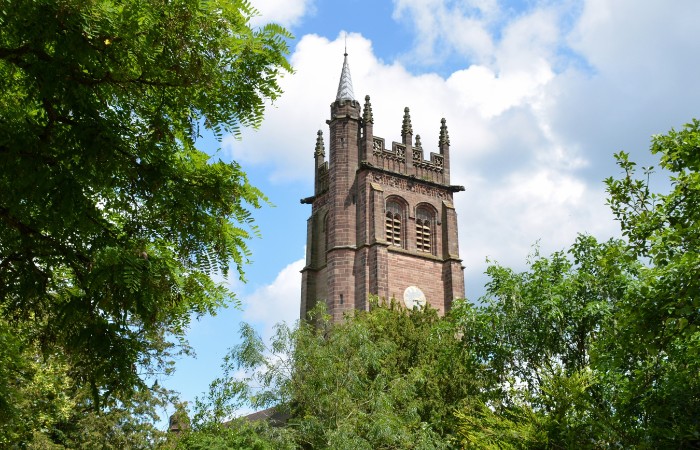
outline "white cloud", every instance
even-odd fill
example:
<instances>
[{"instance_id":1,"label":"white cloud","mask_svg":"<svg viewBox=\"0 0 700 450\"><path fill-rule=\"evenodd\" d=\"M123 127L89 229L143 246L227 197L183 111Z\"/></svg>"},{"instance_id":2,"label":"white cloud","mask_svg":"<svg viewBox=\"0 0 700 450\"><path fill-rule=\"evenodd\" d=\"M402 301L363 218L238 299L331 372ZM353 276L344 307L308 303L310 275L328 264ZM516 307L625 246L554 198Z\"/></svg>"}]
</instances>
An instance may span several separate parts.
<instances>
[{"instance_id":1,"label":"white cloud","mask_svg":"<svg viewBox=\"0 0 700 450\"><path fill-rule=\"evenodd\" d=\"M243 299L243 319L254 324L258 330L261 330L261 336L267 343L273 334L274 326L278 323L285 322L292 326L299 317L299 303L301 296L301 270L304 266L304 260L300 259L291 263L282 269L271 284L261 287Z\"/></svg>"},{"instance_id":2,"label":"white cloud","mask_svg":"<svg viewBox=\"0 0 700 450\"><path fill-rule=\"evenodd\" d=\"M501 12L496 0L475 1L412 0L394 0L394 20L407 21L416 31L413 54L407 56L410 60L417 63L430 64L454 51L480 62L490 60L494 49L493 39L488 29L490 24L498 18Z\"/></svg>"},{"instance_id":3,"label":"white cloud","mask_svg":"<svg viewBox=\"0 0 700 450\"><path fill-rule=\"evenodd\" d=\"M553 137L566 148L576 148L590 162L590 167L605 175L616 173L611 154L622 149L629 151L640 151L636 161L642 164L654 164L655 159L646 152L650 135L665 132L684 123L697 114L697 105L700 101L697 75L700 71L700 59L690 56L700 54L700 41L697 37L697 17L700 17L700 3L692 0L677 1L672 5L659 1L638 2L629 0L612 2L589 0L585 4L580 17L564 39L582 63L572 65L555 77L546 93L546 104L541 110L543 122L548 123Z\"/></svg>"},{"instance_id":4,"label":"white cloud","mask_svg":"<svg viewBox=\"0 0 700 450\"><path fill-rule=\"evenodd\" d=\"M700 14L700 3L693 0L681 0L670 3L659 0L652 0L641 2L632 0L611 2L603 0L587 0L580 18L569 37L569 44L584 55L591 64L609 76L616 74L632 77L632 81L639 79L644 80L646 75L669 75L674 73L683 76L694 76L697 72L682 74L677 71L678 66L698 68L698 59L691 56L697 53L698 41L697 25Z\"/></svg>"},{"instance_id":5,"label":"white cloud","mask_svg":"<svg viewBox=\"0 0 700 450\"><path fill-rule=\"evenodd\" d=\"M549 68L553 59L553 55L560 37L558 16L554 10L543 9L534 11L514 20L504 27L501 38L496 47L496 66L502 73L540 73L544 67Z\"/></svg>"},{"instance_id":6,"label":"white cloud","mask_svg":"<svg viewBox=\"0 0 700 450\"><path fill-rule=\"evenodd\" d=\"M550 68L543 64L530 72L526 71L519 71L499 76L486 66L472 65L467 69L454 72L447 80L447 84L457 96L462 107L474 107L482 117L489 118L500 114L510 108L521 105L527 102L533 102L537 100L540 87L546 84L554 77Z\"/></svg>"},{"instance_id":7,"label":"white cloud","mask_svg":"<svg viewBox=\"0 0 700 450\"><path fill-rule=\"evenodd\" d=\"M483 271L483 258L488 255L504 262L522 262L531 244L541 237L555 237L557 247L570 242L577 230L585 229L587 225L574 219L595 217L602 200L598 189L593 195L573 171L586 163L581 157L560 146L536 107L554 74L544 65L521 66L502 76L485 66L472 66L445 79L434 74L412 75L399 63L387 64L377 59L368 40L357 34L348 34L348 47L356 98L362 102L365 92L372 96L375 134L389 140L399 140L404 105L410 107L414 132L420 134L426 151L436 151L441 116L446 117L452 144L452 183L467 185L467 193L456 195L460 225L462 255L470 273ZM311 183L315 130L322 129L327 142L328 105L334 100L341 66L344 41L340 36L334 42L312 34L300 39L292 58L297 74L284 80L285 95L267 114L262 128L257 132L246 131L242 141L228 141L224 144L234 158L247 163L271 165L273 179L279 182L299 179Z\"/></svg>"},{"instance_id":8,"label":"white cloud","mask_svg":"<svg viewBox=\"0 0 700 450\"><path fill-rule=\"evenodd\" d=\"M272 22L277 23L286 27L290 27L298 24L301 19L307 14L313 11L313 0L252 0L253 7L261 14L252 20L252 25L257 26Z\"/></svg>"},{"instance_id":9,"label":"white cloud","mask_svg":"<svg viewBox=\"0 0 700 450\"><path fill-rule=\"evenodd\" d=\"M580 230L606 239L618 230L605 206L604 178L617 173L611 153L623 149L634 152L633 158L647 163L648 136L682 124L694 115L700 100L697 77L700 72L700 46L691 17L700 17L700 3L689 1L672 7L659 2L588 0L572 23L572 10L537 7L516 17L510 17L494 2L454 2L395 0L395 18L415 21L418 52L435 52L436 45L447 43L453 51L475 57L477 61L444 78L435 74L412 75L401 63L378 60L369 40L356 33L349 33L347 43L356 98L362 103L365 93L372 96L375 134L389 140L399 140L403 106L410 106L414 132L420 134L426 151L436 151L440 117L446 117L452 143L452 183L466 185L468 191L455 195L460 221L460 245L469 278L476 284L488 255L510 265L521 264L533 243L541 238L541 249L549 251L568 246ZM326 119L337 88L344 45L342 31L334 41L314 35L302 36L291 58L297 73L282 80L285 95L269 111L260 132L246 131L242 142L228 140L225 145L234 158L248 163L270 165L272 179L280 183L298 180L311 184L315 131L321 128L328 143Z\"/></svg>"}]
</instances>

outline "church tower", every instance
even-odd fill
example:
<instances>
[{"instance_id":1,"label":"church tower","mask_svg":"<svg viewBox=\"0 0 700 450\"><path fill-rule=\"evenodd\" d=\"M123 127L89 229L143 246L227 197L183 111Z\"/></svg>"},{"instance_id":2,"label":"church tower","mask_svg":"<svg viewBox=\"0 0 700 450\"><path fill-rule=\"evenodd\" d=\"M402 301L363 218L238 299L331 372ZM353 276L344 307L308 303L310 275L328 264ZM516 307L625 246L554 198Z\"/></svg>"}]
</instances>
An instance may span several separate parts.
<instances>
[{"instance_id":1,"label":"church tower","mask_svg":"<svg viewBox=\"0 0 700 450\"><path fill-rule=\"evenodd\" d=\"M314 195L300 201L313 207L307 223L307 244L306 265L302 271L301 318L319 301L326 302L328 311L336 322L341 320L344 313L368 308L368 295L373 294L386 299L394 298L408 307L427 304L443 313L449 309L454 299L464 297L464 276L458 249L457 218L453 204L453 193L465 190L462 186L450 186L450 145L445 118L441 120L438 152L431 152L426 161L419 135L413 135L409 108L404 109L400 142L386 143L384 139L373 135L373 115L369 96L365 96L364 106L355 100L346 52L336 98L330 107L328 147L329 154L326 162L323 132L319 129L314 152L315 164Z\"/></svg>"}]
</instances>

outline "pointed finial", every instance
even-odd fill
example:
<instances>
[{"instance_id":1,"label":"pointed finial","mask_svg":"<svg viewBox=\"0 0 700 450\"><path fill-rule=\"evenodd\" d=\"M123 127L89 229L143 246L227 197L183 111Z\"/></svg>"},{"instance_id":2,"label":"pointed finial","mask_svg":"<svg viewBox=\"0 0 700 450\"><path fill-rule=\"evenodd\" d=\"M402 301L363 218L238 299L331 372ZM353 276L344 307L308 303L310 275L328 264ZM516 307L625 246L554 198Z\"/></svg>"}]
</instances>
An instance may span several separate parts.
<instances>
[{"instance_id":1,"label":"pointed finial","mask_svg":"<svg viewBox=\"0 0 700 450\"><path fill-rule=\"evenodd\" d=\"M315 151L315 155L318 156L325 156L325 151L323 138L323 134L321 130L318 130Z\"/></svg>"},{"instance_id":2,"label":"pointed finial","mask_svg":"<svg viewBox=\"0 0 700 450\"><path fill-rule=\"evenodd\" d=\"M410 108L406 107L405 106L403 120L402 131L401 133L402 137L406 136L407 134L411 134L413 133L410 116L409 109Z\"/></svg>"},{"instance_id":3,"label":"pointed finial","mask_svg":"<svg viewBox=\"0 0 700 450\"><path fill-rule=\"evenodd\" d=\"M420 135L416 135L415 144L415 148L420 149L422 149L422 147Z\"/></svg>"},{"instance_id":4,"label":"pointed finial","mask_svg":"<svg viewBox=\"0 0 700 450\"><path fill-rule=\"evenodd\" d=\"M446 124L446 120L447 119L443 118L441 120L441 124L439 142L439 147L442 147L444 145L450 145L450 142L447 128Z\"/></svg>"},{"instance_id":5,"label":"pointed finial","mask_svg":"<svg viewBox=\"0 0 700 450\"><path fill-rule=\"evenodd\" d=\"M365 123L373 123L373 114L371 105L370 100L370 96L366 94L365 99L364 110L363 115L363 119Z\"/></svg>"},{"instance_id":6,"label":"pointed finial","mask_svg":"<svg viewBox=\"0 0 700 450\"><path fill-rule=\"evenodd\" d=\"M345 100L354 100L354 95L347 55L348 57L347 50L344 55L344 60L336 98L336 101Z\"/></svg>"}]
</instances>

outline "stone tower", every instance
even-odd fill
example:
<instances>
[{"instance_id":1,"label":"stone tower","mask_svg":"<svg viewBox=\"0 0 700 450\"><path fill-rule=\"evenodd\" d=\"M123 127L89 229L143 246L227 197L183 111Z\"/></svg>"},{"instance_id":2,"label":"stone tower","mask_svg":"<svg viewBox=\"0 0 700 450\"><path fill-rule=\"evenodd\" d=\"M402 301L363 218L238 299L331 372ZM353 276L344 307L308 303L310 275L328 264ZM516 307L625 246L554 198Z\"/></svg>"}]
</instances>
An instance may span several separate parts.
<instances>
[{"instance_id":1,"label":"stone tower","mask_svg":"<svg viewBox=\"0 0 700 450\"><path fill-rule=\"evenodd\" d=\"M464 276L458 249L457 218L453 204L453 193L464 190L462 186L450 186L450 143L445 119L441 120L438 152L431 152L426 161L419 135L413 135L409 108L404 109L400 142L386 143L384 139L373 135L373 116L369 95L362 106L354 97L346 52L336 98L330 106L329 133L329 156L327 162L322 130L318 131L314 155L315 161L314 195L300 201L312 205L311 216L308 220L306 265L302 271L301 318L305 318L307 313L319 301L325 301L334 321L340 320L345 312L368 308L368 295L374 294L387 299L393 298L409 307L428 303L442 313L449 309L454 298L464 298Z\"/></svg>"}]
</instances>

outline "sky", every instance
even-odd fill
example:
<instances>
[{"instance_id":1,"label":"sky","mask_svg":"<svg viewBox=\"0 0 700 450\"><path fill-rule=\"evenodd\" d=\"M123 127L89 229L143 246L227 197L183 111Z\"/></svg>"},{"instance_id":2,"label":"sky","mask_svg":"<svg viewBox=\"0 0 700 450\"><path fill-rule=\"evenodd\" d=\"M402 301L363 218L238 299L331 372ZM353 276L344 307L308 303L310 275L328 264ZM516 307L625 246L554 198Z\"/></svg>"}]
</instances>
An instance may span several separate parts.
<instances>
[{"instance_id":1,"label":"sky","mask_svg":"<svg viewBox=\"0 0 700 450\"><path fill-rule=\"evenodd\" d=\"M240 141L227 135L220 144L203 142L203 149L221 159L240 163L251 179L269 198L272 205L253 212L263 237L250 241L251 262L245 269L246 282L224 280L241 303L241 309L227 308L216 315L194 321L187 337L198 357L178 359L176 374L159 383L180 392L183 400L194 401L217 375L226 350L237 343L240 321L251 323L264 339L272 336L274 324L285 321L292 326L299 316L300 288L310 206L298 201L313 194L313 155L317 130L321 129L328 143L327 119L338 85L346 44L355 96L360 101L370 94L374 116L374 135L399 142L404 106L410 108L414 133L420 134L425 152L436 151L441 117L446 118L451 142L451 182L467 189L454 195L459 224L459 246L465 268L466 296L476 302L484 293L488 260L522 271L536 244L541 255L567 248L581 232L603 239L619 236L619 229L606 205L604 178L621 175L612 154L624 150L641 166L657 165L657 158L649 153L650 136L680 127L698 115L700 101L700 2L692 0L252 0L260 15L253 20L256 26L272 21L287 27L296 37L290 44L290 60L296 71L280 80L285 94L267 109L265 121L258 130L244 130ZM663 190L668 177L657 173L653 182Z\"/></svg>"}]
</instances>

